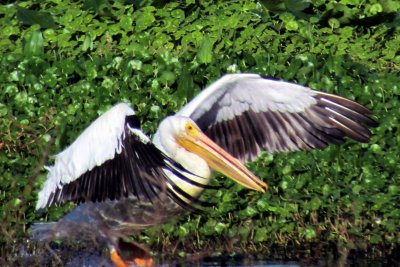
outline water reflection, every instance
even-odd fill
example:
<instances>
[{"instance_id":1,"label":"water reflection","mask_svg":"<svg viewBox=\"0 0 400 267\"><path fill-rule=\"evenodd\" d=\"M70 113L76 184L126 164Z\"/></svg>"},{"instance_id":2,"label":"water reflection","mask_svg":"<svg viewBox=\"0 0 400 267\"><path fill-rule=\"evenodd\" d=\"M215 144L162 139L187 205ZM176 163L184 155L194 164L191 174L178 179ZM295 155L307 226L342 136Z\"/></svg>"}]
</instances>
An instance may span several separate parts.
<instances>
[{"instance_id":1,"label":"water reflection","mask_svg":"<svg viewBox=\"0 0 400 267\"><path fill-rule=\"evenodd\" d=\"M193 262L191 261L165 262L156 264L154 267L214 267L218 266L225 267L304 267L306 266L295 262L281 262L261 260L254 260L244 259L240 260L234 259L229 259L229 260L218 258L214 258L212 259L205 259L198 261ZM75 258L67 263L65 266L68 267L89 266L93 266L114 267L114 265L110 262L108 258L97 255L86 255L86 257Z\"/></svg>"},{"instance_id":2,"label":"water reflection","mask_svg":"<svg viewBox=\"0 0 400 267\"><path fill-rule=\"evenodd\" d=\"M201 265L196 265L199 267L211 267L220 266L239 267L288 267L301 267L303 266L295 263L282 263L263 261L258 261L256 262L251 262L237 263L232 262L228 263L212 262L207 263L207 262L202 263Z\"/></svg>"},{"instance_id":3,"label":"water reflection","mask_svg":"<svg viewBox=\"0 0 400 267\"><path fill-rule=\"evenodd\" d=\"M387 257L373 258L366 253L357 253L353 252L345 255L345 257L340 257L341 255L327 253L325 256L317 257L300 257L295 260L283 260L275 254L268 258L263 259L258 256L245 255L227 256L229 255L212 256L208 256L196 254L190 254L185 257L165 258L161 255L153 257L156 263L154 267L212 267L216 266L243 267L342 267L346 266L359 267L377 267L400 266L400 256L397 254L392 254ZM12 260L12 264L3 264L0 256L0 265L7 266L28 266L32 267L41 266L56 266L75 267L92 266L115 267L111 261L107 249L99 250L94 246L86 249L80 248L75 250L70 247L59 244L54 244L49 248L29 248L22 247Z\"/></svg>"},{"instance_id":4,"label":"water reflection","mask_svg":"<svg viewBox=\"0 0 400 267\"><path fill-rule=\"evenodd\" d=\"M305 267L297 262L290 261L284 262L279 261L263 260L257 260L251 259L244 257L231 258L221 257L215 257L213 258L205 258L197 262L189 262L169 264L161 264L157 266L162 267L170 267L175 266L184 267L188 266L199 267L214 267L218 266L225 267L267 267Z\"/></svg>"}]
</instances>

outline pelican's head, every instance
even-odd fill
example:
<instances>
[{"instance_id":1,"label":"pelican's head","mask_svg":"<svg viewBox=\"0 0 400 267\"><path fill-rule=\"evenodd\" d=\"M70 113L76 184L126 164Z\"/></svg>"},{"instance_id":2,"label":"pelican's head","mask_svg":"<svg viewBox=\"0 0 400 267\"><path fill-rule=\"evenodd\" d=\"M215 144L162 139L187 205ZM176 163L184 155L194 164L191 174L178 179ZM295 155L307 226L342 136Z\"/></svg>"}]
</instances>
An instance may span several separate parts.
<instances>
[{"instance_id":1,"label":"pelican's head","mask_svg":"<svg viewBox=\"0 0 400 267\"><path fill-rule=\"evenodd\" d=\"M267 185L246 168L240 161L232 156L206 136L196 124L194 121L187 117L181 116L170 116L163 120L159 128L160 141L168 154L173 158L178 151L185 150L185 153L191 153L196 155L205 161L211 169L215 170L225 175L240 184L248 188L264 192Z\"/></svg>"}]
</instances>

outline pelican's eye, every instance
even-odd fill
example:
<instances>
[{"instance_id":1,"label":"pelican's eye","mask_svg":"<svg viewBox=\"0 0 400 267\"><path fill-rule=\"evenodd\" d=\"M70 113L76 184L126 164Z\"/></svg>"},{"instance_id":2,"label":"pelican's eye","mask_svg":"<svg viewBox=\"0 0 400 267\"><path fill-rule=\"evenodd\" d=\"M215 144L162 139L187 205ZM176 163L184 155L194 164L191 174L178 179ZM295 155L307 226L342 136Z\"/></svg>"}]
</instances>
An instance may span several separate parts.
<instances>
[{"instance_id":1,"label":"pelican's eye","mask_svg":"<svg viewBox=\"0 0 400 267\"><path fill-rule=\"evenodd\" d=\"M192 123L191 122L187 122L185 126L185 130L187 134L192 136L197 134L198 130L196 126Z\"/></svg>"}]
</instances>

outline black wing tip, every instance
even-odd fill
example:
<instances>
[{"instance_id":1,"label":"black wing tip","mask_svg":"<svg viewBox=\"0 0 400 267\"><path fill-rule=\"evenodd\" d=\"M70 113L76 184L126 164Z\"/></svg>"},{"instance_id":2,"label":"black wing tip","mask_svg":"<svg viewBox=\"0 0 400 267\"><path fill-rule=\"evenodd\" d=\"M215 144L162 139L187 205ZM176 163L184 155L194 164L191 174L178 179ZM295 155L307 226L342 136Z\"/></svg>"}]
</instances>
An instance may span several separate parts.
<instances>
[{"instance_id":1,"label":"black wing tip","mask_svg":"<svg viewBox=\"0 0 400 267\"><path fill-rule=\"evenodd\" d=\"M339 96L322 92L318 92L314 97L318 100L317 104L325 109L329 108L339 113L343 116L349 119L363 128L363 131L359 132L366 138L352 138L361 142L368 142L371 136L371 132L369 131L367 127L375 128L379 126L378 121L372 117L373 111L355 101Z\"/></svg>"},{"instance_id":2,"label":"black wing tip","mask_svg":"<svg viewBox=\"0 0 400 267\"><path fill-rule=\"evenodd\" d=\"M350 109L366 116L374 114L372 113L374 112L363 105L355 101L341 96L323 92L318 91L314 97L315 98L319 100L326 99L331 101L342 106Z\"/></svg>"},{"instance_id":3,"label":"black wing tip","mask_svg":"<svg viewBox=\"0 0 400 267\"><path fill-rule=\"evenodd\" d=\"M379 122L374 118L370 117L368 117L369 119L367 123L366 121L367 126L371 127L372 128L377 128L379 126ZM372 113L371 114L372 116Z\"/></svg>"}]
</instances>

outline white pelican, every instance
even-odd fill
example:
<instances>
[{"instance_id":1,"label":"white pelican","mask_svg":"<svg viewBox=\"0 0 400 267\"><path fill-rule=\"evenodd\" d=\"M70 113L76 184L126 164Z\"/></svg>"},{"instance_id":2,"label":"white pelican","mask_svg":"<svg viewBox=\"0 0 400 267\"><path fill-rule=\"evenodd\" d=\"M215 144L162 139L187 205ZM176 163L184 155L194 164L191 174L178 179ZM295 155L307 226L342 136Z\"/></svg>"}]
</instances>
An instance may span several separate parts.
<instances>
[{"instance_id":1,"label":"white pelican","mask_svg":"<svg viewBox=\"0 0 400 267\"><path fill-rule=\"evenodd\" d=\"M376 122L367 116L372 113L360 104L342 97L313 90L296 84L264 78L256 74L230 74L224 76L205 89L175 115L165 118L161 123L152 141L140 130L139 120L134 111L128 104L117 104L97 119L68 147L56 156L54 166L48 168L48 176L38 197L37 209L45 208L52 204L70 201L80 204L71 212L55 223L34 225L33 233L39 241L52 237L66 237L76 233L81 236L85 229L96 232L95 236L104 238L110 247L114 262L119 266L125 266L117 252L120 238L133 232L162 222L185 209L191 209L203 203L197 199L202 191L208 187L212 170L216 170L246 187L263 192L267 185L248 170L242 163L253 160L265 149L269 153L323 148L332 143L337 144L342 143L345 136L361 142L368 142L372 133L366 128L376 126Z\"/></svg>"}]
</instances>

